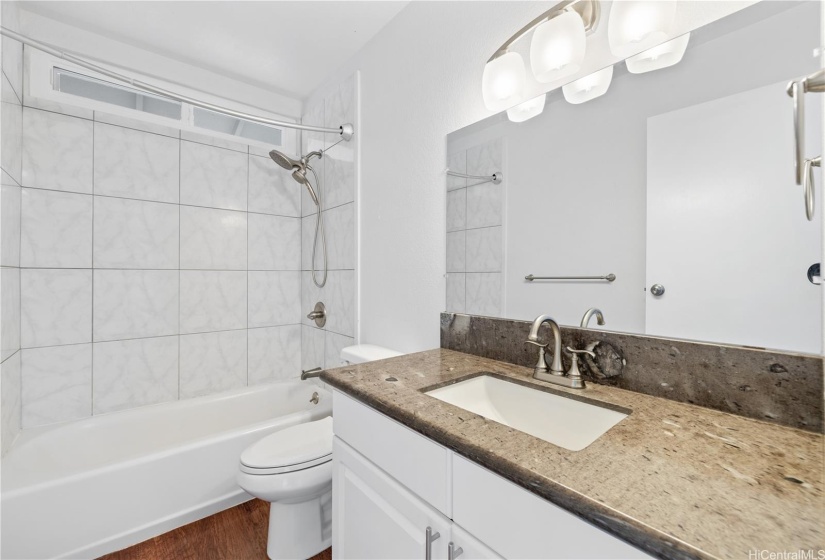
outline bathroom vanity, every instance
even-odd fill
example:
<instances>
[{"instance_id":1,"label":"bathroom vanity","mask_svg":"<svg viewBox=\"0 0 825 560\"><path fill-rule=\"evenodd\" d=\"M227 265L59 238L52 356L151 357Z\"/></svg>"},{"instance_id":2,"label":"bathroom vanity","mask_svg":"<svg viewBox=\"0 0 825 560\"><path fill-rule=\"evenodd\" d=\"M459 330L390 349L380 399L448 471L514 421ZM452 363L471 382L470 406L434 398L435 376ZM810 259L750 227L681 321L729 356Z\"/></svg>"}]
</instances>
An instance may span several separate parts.
<instances>
[{"instance_id":1,"label":"bathroom vanity","mask_svg":"<svg viewBox=\"0 0 825 560\"><path fill-rule=\"evenodd\" d=\"M326 371L321 379L334 388L333 552L339 558L742 558L752 550L820 550L825 542L821 463L824 439L820 435L608 386L591 384L579 391L561 388L531 379L529 368L442 349ZM581 450L573 451L448 403L425 393L485 374L514 384L627 412L621 420Z\"/></svg>"}]
</instances>

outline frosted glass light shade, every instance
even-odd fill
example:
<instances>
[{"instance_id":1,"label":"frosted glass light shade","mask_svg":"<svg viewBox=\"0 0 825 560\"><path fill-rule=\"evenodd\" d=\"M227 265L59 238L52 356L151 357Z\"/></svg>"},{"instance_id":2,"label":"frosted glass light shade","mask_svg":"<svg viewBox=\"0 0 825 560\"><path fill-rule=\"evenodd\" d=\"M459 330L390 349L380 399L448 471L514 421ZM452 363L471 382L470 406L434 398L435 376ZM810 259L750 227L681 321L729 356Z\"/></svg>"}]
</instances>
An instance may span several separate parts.
<instances>
[{"instance_id":1,"label":"frosted glass light shade","mask_svg":"<svg viewBox=\"0 0 825 560\"><path fill-rule=\"evenodd\" d=\"M613 65L610 66L565 85L562 88L565 99L572 104L580 104L598 97L606 93L612 81L613 69Z\"/></svg>"},{"instance_id":2,"label":"frosted glass light shade","mask_svg":"<svg viewBox=\"0 0 825 560\"><path fill-rule=\"evenodd\" d=\"M670 33L675 19L677 0L624 0L613 2L611 6L608 27L608 38L611 52L618 57L625 58L660 44L671 39Z\"/></svg>"},{"instance_id":3,"label":"frosted glass light shade","mask_svg":"<svg viewBox=\"0 0 825 560\"><path fill-rule=\"evenodd\" d=\"M626 59L626 64L629 72L639 74L672 66L680 62L686 51L691 33L686 34L652 48L632 57Z\"/></svg>"},{"instance_id":4,"label":"frosted glass light shade","mask_svg":"<svg viewBox=\"0 0 825 560\"><path fill-rule=\"evenodd\" d=\"M545 106L546 94L544 94L524 102L507 110L508 119L513 122L523 122L540 114L541 114Z\"/></svg>"},{"instance_id":5,"label":"frosted glass light shade","mask_svg":"<svg viewBox=\"0 0 825 560\"><path fill-rule=\"evenodd\" d=\"M577 72L580 68L585 55L586 43L585 26L579 14L573 10L561 14L539 25L534 31L531 42L530 53L531 68L536 80L543 83L552 82Z\"/></svg>"},{"instance_id":6,"label":"frosted glass light shade","mask_svg":"<svg viewBox=\"0 0 825 560\"><path fill-rule=\"evenodd\" d=\"M485 106L492 111L500 111L516 104L523 99L525 87L525 67L524 62L520 54L513 52L509 52L485 64L482 80L482 90Z\"/></svg>"}]
</instances>

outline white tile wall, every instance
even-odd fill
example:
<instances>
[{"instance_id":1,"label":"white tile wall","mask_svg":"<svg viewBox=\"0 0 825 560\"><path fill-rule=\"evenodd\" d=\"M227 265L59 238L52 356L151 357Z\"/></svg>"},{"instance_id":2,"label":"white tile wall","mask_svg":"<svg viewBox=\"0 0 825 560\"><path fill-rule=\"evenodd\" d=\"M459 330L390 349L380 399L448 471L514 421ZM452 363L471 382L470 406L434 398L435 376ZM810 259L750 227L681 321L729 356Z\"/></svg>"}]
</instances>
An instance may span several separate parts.
<instances>
[{"instance_id":1,"label":"white tile wall","mask_svg":"<svg viewBox=\"0 0 825 560\"><path fill-rule=\"evenodd\" d=\"M179 336L117 341L93 344L93 410L95 414L109 412L178 399L179 369Z\"/></svg>"},{"instance_id":2,"label":"white tile wall","mask_svg":"<svg viewBox=\"0 0 825 560\"><path fill-rule=\"evenodd\" d=\"M0 48L2 61L0 75L0 265L0 344L0 445L0 455L4 455L12 445L20 430L22 421L21 388L22 381L21 366L20 263L23 106L22 108L22 44L3 36ZM14 2L1 2L0 7L3 25L8 28L16 29L18 18L18 4Z\"/></svg>"},{"instance_id":3,"label":"white tile wall","mask_svg":"<svg viewBox=\"0 0 825 560\"><path fill-rule=\"evenodd\" d=\"M14 91L13 82L3 75L2 274L3 437L21 425L29 427L172 400L204 395L259 383L299 377L301 366L301 188L260 149L118 117L53 104L43 105ZM16 414L6 420L6 404Z\"/></svg>"},{"instance_id":4,"label":"white tile wall","mask_svg":"<svg viewBox=\"0 0 825 560\"><path fill-rule=\"evenodd\" d=\"M177 139L127 128L96 122L94 126L94 194L143 200L175 203L179 202L180 152L180 143Z\"/></svg>"},{"instance_id":5,"label":"white tile wall","mask_svg":"<svg viewBox=\"0 0 825 560\"><path fill-rule=\"evenodd\" d=\"M495 184L447 176L446 183L446 272L446 311L486 315L499 315L503 308L502 274L504 269L503 209L506 181ZM502 171L503 144L500 138L450 155L447 159L448 168L473 175L490 175Z\"/></svg>"},{"instance_id":6,"label":"white tile wall","mask_svg":"<svg viewBox=\"0 0 825 560\"><path fill-rule=\"evenodd\" d=\"M311 259L316 223L316 209L308 195L302 193L302 214L301 229L302 245L300 266L303 271L301 277L302 365L302 369L337 367L340 363L340 350L345 346L354 344L357 337L356 306L356 183L356 143L339 143L328 150L324 158L314 165L322 182L321 195L328 251L329 273L325 287L320 288L314 285L310 271L312 267ZM301 122L335 127L345 122L357 123L357 79L354 75L339 84L335 90L321 102L308 108ZM311 133L301 135L304 151L331 146L341 138L337 135L323 135ZM327 322L323 328L317 328L313 322L305 318L317 301L322 301L327 307ZM321 270L323 258L319 243L316 264ZM320 269L316 278L321 279L322 274Z\"/></svg>"}]
</instances>

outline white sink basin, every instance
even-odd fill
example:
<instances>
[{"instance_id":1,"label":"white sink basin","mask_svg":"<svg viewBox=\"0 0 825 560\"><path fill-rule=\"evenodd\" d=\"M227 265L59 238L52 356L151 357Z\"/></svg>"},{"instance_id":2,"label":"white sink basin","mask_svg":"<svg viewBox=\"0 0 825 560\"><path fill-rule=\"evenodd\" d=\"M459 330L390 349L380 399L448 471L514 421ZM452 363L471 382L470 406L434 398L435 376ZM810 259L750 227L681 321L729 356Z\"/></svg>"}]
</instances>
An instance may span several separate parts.
<instances>
[{"instance_id":1,"label":"white sink basin","mask_svg":"<svg viewBox=\"0 0 825 560\"><path fill-rule=\"evenodd\" d=\"M457 383L425 392L430 396L508 426L569 450L578 451L585 448L627 416L627 414L507 381L486 374Z\"/></svg>"}]
</instances>

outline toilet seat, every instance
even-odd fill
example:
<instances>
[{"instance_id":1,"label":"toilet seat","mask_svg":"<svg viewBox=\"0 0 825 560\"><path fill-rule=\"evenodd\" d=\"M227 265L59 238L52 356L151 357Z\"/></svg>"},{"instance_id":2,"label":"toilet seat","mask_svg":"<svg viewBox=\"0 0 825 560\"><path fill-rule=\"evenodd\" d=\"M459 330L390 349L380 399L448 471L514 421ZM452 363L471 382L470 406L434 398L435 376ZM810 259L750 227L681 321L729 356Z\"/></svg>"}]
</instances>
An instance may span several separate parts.
<instances>
[{"instance_id":1,"label":"toilet seat","mask_svg":"<svg viewBox=\"0 0 825 560\"><path fill-rule=\"evenodd\" d=\"M318 466L331 461L333 432L331 416L321 420L295 425L270 435L247 448L241 455L240 470L245 473L256 475L274 475L294 472Z\"/></svg>"}]
</instances>

